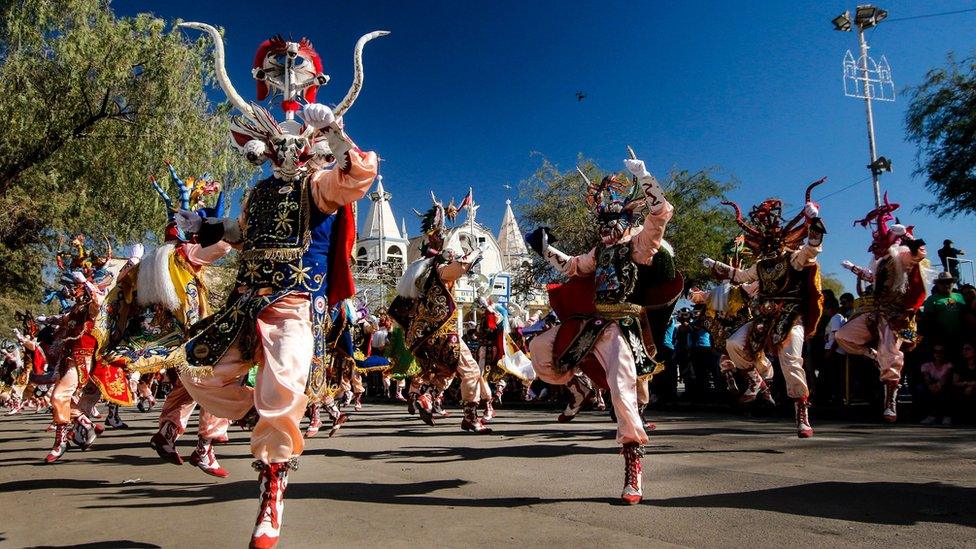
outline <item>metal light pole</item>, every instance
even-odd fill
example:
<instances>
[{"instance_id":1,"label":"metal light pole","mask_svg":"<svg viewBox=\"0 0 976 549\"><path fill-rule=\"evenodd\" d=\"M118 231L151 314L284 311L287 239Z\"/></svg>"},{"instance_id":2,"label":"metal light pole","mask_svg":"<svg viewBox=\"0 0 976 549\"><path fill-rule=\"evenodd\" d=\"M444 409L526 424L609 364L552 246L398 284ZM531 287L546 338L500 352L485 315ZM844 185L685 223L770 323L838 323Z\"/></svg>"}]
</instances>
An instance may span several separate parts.
<instances>
[{"instance_id":1,"label":"metal light pole","mask_svg":"<svg viewBox=\"0 0 976 549\"><path fill-rule=\"evenodd\" d=\"M836 31L850 32L853 26L857 26L860 55L856 61L851 52L847 52L843 61L845 96L864 99L866 113L870 159L868 167L871 171L873 184L875 207L879 207L881 203L880 176L883 171L891 172L891 162L887 158L878 156L876 148L872 101L894 101L894 87L891 78L891 70L886 59L883 55L880 63L876 63L868 54L869 47L865 37L865 30L877 26L887 15L886 11L871 5L858 5L853 22L848 11L831 20Z\"/></svg>"}]
</instances>

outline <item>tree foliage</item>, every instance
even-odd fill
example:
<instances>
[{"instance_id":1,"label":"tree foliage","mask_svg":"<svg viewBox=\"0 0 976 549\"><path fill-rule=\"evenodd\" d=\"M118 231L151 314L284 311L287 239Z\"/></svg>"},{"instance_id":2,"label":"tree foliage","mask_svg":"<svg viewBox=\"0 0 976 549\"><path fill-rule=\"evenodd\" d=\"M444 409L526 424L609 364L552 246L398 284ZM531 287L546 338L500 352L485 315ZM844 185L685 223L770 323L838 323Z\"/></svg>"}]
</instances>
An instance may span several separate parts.
<instances>
[{"instance_id":1,"label":"tree foliage","mask_svg":"<svg viewBox=\"0 0 976 549\"><path fill-rule=\"evenodd\" d=\"M836 297L838 297L846 291L843 283L839 277L832 273L827 273L821 272L821 285L823 289L828 289L833 291Z\"/></svg>"},{"instance_id":2,"label":"tree foliage","mask_svg":"<svg viewBox=\"0 0 976 549\"><path fill-rule=\"evenodd\" d=\"M686 170L672 170L666 183L661 182L668 199L674 206L675 210L664 237L674 247L677 266L689 282L707 283L711 277L700 261L704 257L721 257L722 249L738 232L729 209L719 204L736 185L735 181L719 181L710 169L692 173ZM573 255L585 253L598 243L596 218L585 202L585 183L576 170L562 172L545 158L534 175L520 184L521 196L520 216L529 231L542 226L549 227L558 240L555 246L564 252ZM524 286L539 281L546 282L558 279L558 275L544 261L536 257L532 267L518 277L516 291L524 291ZM608 173L591 161L580 156L579 166L591 181L599 181Z\"/></svg>"},{"instance_id":3,"label":"tree foliage","mask_svg":"<svg viewBox=\"0 0 976 549\"><path fill-rule=\"evenodd\" d=\"M976 212L976 54L960 62L950 55L946 66L930 70L922 83L911 91L911 100L906 117L906 127L909 139L920 145L915 174L927 177L926 187L936 195L937 200L923 207L943 218Z\"/></svg>"},{"instance_id":4,"label":"tree foliage","mask_svg":"<svg viewBox=\"0 0 976 549\"><path fill-rule=\"evenodd\" d=\"M251 175L228 146L226 107L214 107L205 95L212 71L205 41L191 43L164 21L147 14L117 18L105 0L20 0L0 3L0 116L5 131L0 132L0 209L6 213L0 220L0 285L6 290L0 304L0 319L10 318L10 308L32 303L40 296L42 266L49 262L59 236L80 232L121 243L146 239L147 232L162 230L166 211L146 181L151 173L168 182L163 160L170 160L181 174L198 176L208 171L230 189L242 185Z\"/></svg>"}]
</instances>

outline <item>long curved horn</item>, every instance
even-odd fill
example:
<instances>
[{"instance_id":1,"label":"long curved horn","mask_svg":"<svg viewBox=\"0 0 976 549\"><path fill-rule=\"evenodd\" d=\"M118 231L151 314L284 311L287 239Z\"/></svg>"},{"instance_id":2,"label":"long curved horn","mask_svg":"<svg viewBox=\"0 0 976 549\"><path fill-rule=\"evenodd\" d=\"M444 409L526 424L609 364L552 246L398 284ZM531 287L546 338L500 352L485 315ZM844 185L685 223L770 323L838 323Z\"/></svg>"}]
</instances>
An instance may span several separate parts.
<instances>
[{"instance_id":1,"label":"long curved horn","mask_svg":"<svg viewBox=\"0 0 976 549\"><path fill-rule=\"evenodd\" d=\"M591 181L590 180L581 169L578 165L576 168L578 173L579 173L584 180L586 184L588 189L590 189L594 187Z\"/></svg>"},{"instance_id":2,"label":"long curved horn","mask_svg":"<svg viewBox=\"0 0 976 549\"><path fill-rule=\"evenodd\" d=\"M761 236L759 232L744 221L741 210L737 203L730 201L723 201L722 204L732 207L736 214L736 222L748 235L755 237Z\"/></svg>"},{"instance_id":3,"label":"long curved horn","mask_svg":"<svg viewBox=\"0 0 976 549\"><path fill-rule=\"evenodd\" d=\"M818 180L813 182L807 187L805 195L805 204L811 202L812 194L812 190L816 187L822 184L826 181L827 177L825 176Z\"/></svg>"},{"instance_id":4,"label":"long curved horn","mask_svg":"<svg viewBox=\"0 0 976 549\"><path fill-rule=\"evenodd\" d=\"M218 82L228 99L242 114L250 119L255 120L255 114L253 109L237 92L230 80L225 67L225 58L223 40L217 29L208 24L196 22L184 22L177 25L179 27L190 28L202 31L208 34L214 43L214 64L215 74Z\"/></svg>"},{"instance_id":5,"label":"long curved horn","mask_svg":"<svg viewBox=\"0 0 976 549\"><path fill-rule=\"evenodd\" d=\"M802 209L790 222L785 225L783 231L789 234L799 225L801 221L805 220L805 215ZM804 205L811 202L812 196L812 190L826 181L827 177L825 176L818 180L811 183L807 188L805 194L805 200ZM876 211L875 209L872 213Z\"/></svg>"},{"instance_id":6,"label":"long curved horn","mask_svg":"<svg viewBox=\"0 0 976 549\"><path fill-rule=\"evenodd\" d=\"M335 117L339 117L349 110L357 98L362 88L364 77L362 58L363 49L366 43L376 38L388 35L390 31L375 31L360 37L356 44L354 52L354 78L349 90L346 95L340 102L334 110Z\"/></svg>"}]
</instances>

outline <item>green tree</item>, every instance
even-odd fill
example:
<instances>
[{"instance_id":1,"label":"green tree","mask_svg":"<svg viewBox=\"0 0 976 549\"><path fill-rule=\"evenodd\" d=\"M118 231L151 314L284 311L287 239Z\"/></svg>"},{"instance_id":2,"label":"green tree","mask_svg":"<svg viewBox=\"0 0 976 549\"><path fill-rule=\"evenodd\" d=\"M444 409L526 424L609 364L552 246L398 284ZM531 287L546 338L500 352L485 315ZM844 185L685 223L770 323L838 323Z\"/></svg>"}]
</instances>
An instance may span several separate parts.
<instances>
[{"instance_id":1,"label":"green tree","mask_svg":"<svg viewBox=\"0 0 976 549\"><path fill-rule=\"evenodd\" d=\"M674 247L677 266L688 280L706 284L711 276L701 263L702 257L721 257L722 249L738 232L729 209L719 204L736 185L735 181L719 181L710 169L692 173L685 170L672 170L666 183L662 183L668 199L674 206L675 210L664 238ZM569 255L588 252L598 241L596 218L585 202L585 183L575 169L564 172L544 158L542 164L533 176L520 184L521 194L520 216L529 231L542 226L548 226L559 241L554 245ZM532 266L517 277L515 290L522 293L532 282L557 280L559 276L540 258L536 258ZM580 156L579 166L591 181L597 182L607 173L591 161Z\"/></svg>"},{"instance_id":2,"label":"green tree","mask_svg":"<svg viewBox=\"0 0 976 549\"><path fill-rule=\"evenodd\" d=\"M839 298L841 294L845 292L845 288L843 283L837 275L833 273L827 273L821 272L821 285L823 289L829 289L834 292L835 296Z\"/></svg>"},{"instance_id":3,"label":"green tree","mask_svg":"<svg viewBox=\"0 0 976 549\"><path fill-rule=\"evenodd\" d=\"M976 54L959 62L950 53L946 66L930 70L921 84L911 90L911 100L906 117L906 126L909 139L920 145L915 174L927 177L926 187L936 195L937 200L922 207L942 217L953 217L976 212Z\"/></svg>"},{"instance_id":4,"label":"green tree","mask_svg":"<svg viewBox=\"0 0 976 549\"><path fill-rule=\"evenodd\" d=\"M117 18L105 0L19 0L0 3L0 116L5 130L0 133L0 209L6 213L0 220L0 286L5 290L0 302L0 324L8 322L12 308L34 306L43 286L41 269L50 262L59 236L79 232L121 243L144 240L149 232L161 230L166 212L146 180L151 173L168 182L163 162L168 159L186 176L209 172L230 190L243 184L251 173L228 146L226 106L214 107L205 95L212 73L206 41L190 42L164 21L147 14Z\"/></svg>"}]
</instances>

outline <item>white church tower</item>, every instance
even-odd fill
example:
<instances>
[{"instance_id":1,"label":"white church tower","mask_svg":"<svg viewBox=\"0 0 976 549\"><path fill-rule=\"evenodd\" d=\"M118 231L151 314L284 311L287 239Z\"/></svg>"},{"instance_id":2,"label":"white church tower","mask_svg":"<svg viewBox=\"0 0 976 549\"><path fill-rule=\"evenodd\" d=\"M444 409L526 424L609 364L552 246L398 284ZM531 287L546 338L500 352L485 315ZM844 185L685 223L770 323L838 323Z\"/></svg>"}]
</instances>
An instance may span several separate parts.
<instances>
[{"instance_id":1,"label":"white church tower","mask_svg":"<svg viewBox=\"0 0 976 549\"><path fill-rule=\"evenodd\" d=\"M514 272L524 262L529 260L527 247L523 236L520 230L515 216L511 207L511 200L506 200L506 207L497 239L500 253L504 267L510 272Z\"/></svg>"},{"instance_id":2,"label":"white church tower","mask_svg":"<svg viewBox=\"0 0 976 549\"><path fill-rule=\"evenodd\" d=\"M364 218L358 234L355 253L356 263L359 269L367 269L376 267L383 264L398 264L402 267L406 265L408 243L405 233L401 234L390 204L392 194L386 191L383 186L382 175L378 175L376 190L368 195L372 203L368 215Z\"/></svg>"}]
</instances>

